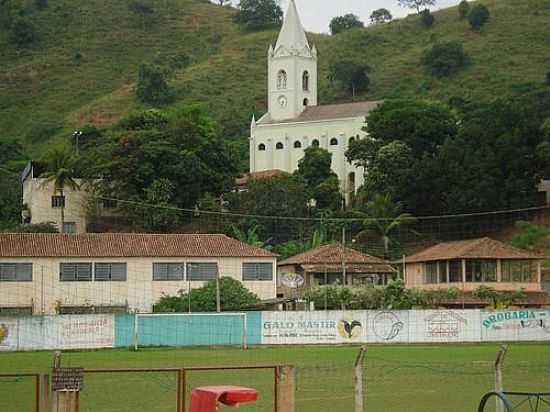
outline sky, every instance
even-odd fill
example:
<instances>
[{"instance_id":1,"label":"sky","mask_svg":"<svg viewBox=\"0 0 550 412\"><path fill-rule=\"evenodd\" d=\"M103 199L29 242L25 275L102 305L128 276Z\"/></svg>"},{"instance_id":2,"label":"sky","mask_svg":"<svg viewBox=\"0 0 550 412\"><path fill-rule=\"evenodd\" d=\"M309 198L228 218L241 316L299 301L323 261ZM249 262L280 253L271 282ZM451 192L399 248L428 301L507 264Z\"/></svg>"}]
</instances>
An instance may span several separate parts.
<instances>
[{"instance_id":1,"label":"sky","mask_svg":"<svg viewBox=\"0 0 550 412\"><path fill-rule=\"evenodd\" d=\"M302 22L306 30L311 32L328 33L328 28L330 20L334 17L350 13L357 15L367 25L369 21L369 17L373 10L384 8L388 9L394 17L403 17L412 12L408 9L399 7L397 0L295 0ZM430 8L433 10L453 6L458 4L461 0L437 0L436 6ZM289 0L280 0L280 4L285 12Z\"/></svg>"}]
</instances>

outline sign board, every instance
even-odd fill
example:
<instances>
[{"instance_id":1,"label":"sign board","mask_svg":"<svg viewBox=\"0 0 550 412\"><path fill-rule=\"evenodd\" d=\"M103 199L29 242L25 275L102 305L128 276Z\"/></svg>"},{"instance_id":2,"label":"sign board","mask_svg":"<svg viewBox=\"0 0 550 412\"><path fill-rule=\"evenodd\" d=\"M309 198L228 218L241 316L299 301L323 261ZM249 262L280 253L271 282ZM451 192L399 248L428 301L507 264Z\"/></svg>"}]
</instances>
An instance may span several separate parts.
<instances>
[{"instance_id":1,"label":"sign board","mask_svg":"<svg viewBox=\"0 0 550 412\"><path fill-rule=\"evenodd\" d=\"M288 274L284 274L281 278L281 282L283 286L294 289L301 288L305 283L305 279L302 275L293 273L286 273Z\"/></svg>"},{"instance_id":2,"label":"sign board","mask_svg":"<svg viewBox=\"0 0 550 412\"><path fill-rule=\"evenodd\" d=\"M368 322L367 341L375 343L387 343L408 342L409 336L409 320L408 311L393 311L387 310L385 311L368 311Z\"/></svg>"},{"instance_id":3,"label":"sign board","mask_svg":"<svg viewBox=\"0 0 550 412\"><path fill-rule=\"evenodd\" d=\"M413 310L409 311L409 342L413 343L448 342L476 342L480 341L479 325L480 321L480 310L452 310L442 309L440 310Z\"/></svg>"},{"instance_id":4,"label":"sign board","mask_svg":"<svg viewBox=\"0 0 550 412\"><path fill-rule=\"evenodd\" d=\"M482 340L491 341L512 341L535 340L550 340L550 311L537 309L523 309L519 310L493 311L481 311L481 332Z\"/></svg>"},{"instance_id":5,"label":"sign board","mask_svg":"<svg viewBox=\"0 0 550 412\"><path fill-rule=\"evenodd\" d=\"M52 391L78 391L82 390L83 384L83 368L54 368L52 372Z\"/></svg>"},{"instance_id":6,"label":"sign board","mask_svg":"<svg viewBox=\"0 0 550 412\"><path fill-rule=\"evenodd\" d=\"M18 320L11 319L7 318L0 318L0 351L17 350L19 329L18 324Z\"/></svg>"}]
</instances>

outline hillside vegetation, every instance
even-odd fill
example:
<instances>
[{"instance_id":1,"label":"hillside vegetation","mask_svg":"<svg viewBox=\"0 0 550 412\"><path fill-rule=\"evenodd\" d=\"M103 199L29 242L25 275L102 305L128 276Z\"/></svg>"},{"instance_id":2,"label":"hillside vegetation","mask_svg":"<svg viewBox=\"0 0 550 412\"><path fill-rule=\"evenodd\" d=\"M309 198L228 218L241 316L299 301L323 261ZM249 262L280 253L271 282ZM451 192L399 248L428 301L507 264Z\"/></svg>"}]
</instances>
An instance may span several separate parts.
<instances>
[{"instance_id":1,"label":"hillside vegetation","mask_svg":"<svg viewBox=\"0 0 550 412\"><path fill-rule=\"evenodd\" d=\"M28 156L40 156L45 144L68 136L73 130L87 124L107 127L142 105L135 97L135 83L141 62L156 62L170 69L170 84L174 97L172 104L204 102L223 127L225 137L244 140L252 113L260 114L265 111L266 56L268 44L276 39L277 30L250 33L242 32L233 22L234 10L202 0L161 0L154 3L154 11L146 22L129 8L130 1L80 0L49 0L47 8L39 9L31 0L10 0L22 4L23 12L37 27L37 40L29 47L15 47L8 30L0 28L0 138L15 138L23 143ZM544 81L550 65L550 1L500 0L484 0L491 13L491 19L481 32L472 31L466 20L460 20L455 7L435 13L436 20L432 29L426 29L417 16L333 36L314 34L308 36L320 51L320 101L325 103L351 100L337 85L331 85L327 77L329 62L350 57L370 66L370 91L354 99L385 99L395 97L424 97L447 101L452 98L485 100L505 95L533 93L550 88ZM451 77L435 78L420 63L424 51L436 42L460 41L471 61L467 67Z\"/></svg>"}]
</instances>

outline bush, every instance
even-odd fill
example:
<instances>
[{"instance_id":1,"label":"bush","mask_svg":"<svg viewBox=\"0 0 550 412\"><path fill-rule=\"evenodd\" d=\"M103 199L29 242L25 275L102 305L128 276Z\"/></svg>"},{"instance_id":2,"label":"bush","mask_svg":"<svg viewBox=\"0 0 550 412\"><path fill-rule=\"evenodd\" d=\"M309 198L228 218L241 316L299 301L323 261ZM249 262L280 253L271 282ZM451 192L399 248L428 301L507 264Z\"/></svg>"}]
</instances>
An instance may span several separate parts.
<instances>
[{"instance_id":1,"label":"bush","mask_svg":"<svg viewBox=\"0 0 550 412\"><path fill-rule=\"evenodd\" d=\"M331 34L334 35L356 28L360 28L364 27L364 23L360 21L358 17L353 14L345 14L347 15L334 17L331 21L329 26L331 31Z\"/></svg>"},{"instance_id":2,"label":"bush","mask_svg":"<svg viewBox=\"0 0 550 412\"><path fill-rule=\"evenodd\" d=\"M423 62L430 70L433 75L439 77L448 76L455 73L463 67L467 65L468 61L468 57L463 48L462 44L458 42L448 42L434 45L430 50L426 51L423 58Z\"/></svg>"},{"instance_id":3,"label":"bush","mask_svg":"<svg viewBox=\"0 0 550 412\"><path fill-rule=\"evenodd\" d=\"M20 17L14 21L11 29L12 33L12 38L15 44L21 47L27 46L31 44L35 41L37 36L35 27L33 23L29 20L25 18Z\"/></svg>"},{"instance_id":4,"label":"bush","mask_svg":"<svg viewBox=\"0 0 550 412\"><path fill-rule=\"evenodd\" d=\"M240 25L247 30L261 30L277 26L281 23L283 15L282 10L275 0L241 0L239 4L239 9L234 18L236 23Z\"/></svg>"},{"instance_id":5,"label":"bush","mask_svg":"<svg viewBox=\"0 0 550 412\"><path fill-rule=\"evenodd\" d=\"M161 66L150 64L142 64L139 69L137 88L137 97L143 102L151 104L159 104L168 102L170 99L170 91L167 83L165 70Z\"/></svg>"},{"instance_id":6,"label":"bush","mask_svg":"<svg viewBox=\"0 0 550 412\"><path fill-rule=\"evenodd\" d=\"M546 84L549 85L550 85L550 69L548 72L547 70L546 77Z\"/></svg>"},{"instance_id":7,"label":"bush","mask_svg":"<svg viewBox=\"0 0 550 412\"><path fill-rule=\"evenodd\" d=\"M431 28L433 26L435 19L434 15L431 13L429 9L425 9L420 13L422 22L425 27L427 28Z\"/></svg>"},{"instance_id":8,"label":"bush","mask_svg":"<svg viewBox=\"0 0 550 412\"><path fill-rule=\"evenodd\" d=\"M48 7L48 0L35 0L35 2L36 6L40 9L44 9Z\"/></svg>"},{"instance_id":9,"label":"bush","mask_svg":"<svg viewBox=\"0 0 550 412\"><path fill-rule=\"evenodd\" d=\"M8 228L3 232L10 233L58 233L58 229L54 224L50 223L39 223L37 224L23 224Z\"/></svg>"},{"instance_id":10,"label":"bush","mask_svg":"<svg viewBox=\"0 0 550 412\"><path fill-rule=\"evenodd\" d=\"M468 1L466 0L462 0L459 5L458 7L458 11L460 18L461 19L465 19L468 14L470 10L470 5Z\"/></svg>"},{"instance_id":11,"label":"bush","mask_svg":"<svg viewBox=\"0 0 550 412\"><path fill-rule=\"evenodd\" d=\"M489 20L490 13L487 7L482 4L478 4L473 7L468 16L469 22L473 30L480 30L485 23Z\"/></svg>"}]
</instances>

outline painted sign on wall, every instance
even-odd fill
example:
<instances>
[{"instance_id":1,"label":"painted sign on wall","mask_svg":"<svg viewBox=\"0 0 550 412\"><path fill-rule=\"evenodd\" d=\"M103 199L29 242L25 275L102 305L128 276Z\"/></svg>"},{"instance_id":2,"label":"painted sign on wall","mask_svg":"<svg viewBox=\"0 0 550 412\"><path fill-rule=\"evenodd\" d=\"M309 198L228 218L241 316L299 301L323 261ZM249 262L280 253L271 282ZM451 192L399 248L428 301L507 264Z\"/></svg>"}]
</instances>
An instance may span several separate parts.
<instances>
[{"instance_id":1,"label":"painted sign on wall","mask_svg":"<svg viewBox=\"0 0 550 412\"><path fill-rule=\"evenodd\" d=\"M377 343L391 343L406 342L408 341L409 327L409 322L408 311L369 311L367 316L368 318L368 322L367 341Z\"/></svg>"},{"instance_id":2,"label":"painted sign on wall","mask_svg":"<svg viewBox=\"0 0 550 412\"><path fill-rule=\"evenodd\" d=\"M14 319L4 318L0 318L0 351L14 350L17 348L18 338L18 320Z\"/></svg>"},{"instance_id":3,"label":"painted sign on wall","mask_svg":"<svg viewBox=\"0 0 550 412\"><path fill-rule=\"evenodd\" d=\"M550 311L537 309L523 309L521 310L493 311L483 311L481 314L481 327L482 339L490 341L511 340L517 341L526 340L550 340Z\"/></svg>"},{"instance_id":4,"label":"painted sign on wall","mask_svg":"<svg viewBox=\"0 0 550 412\"><path fill-rule=\"evenodd\" d=\"M479 310L413 310L409 311L409 342L427 343L432 342L474 342L480 340L479 328L480 318Z\"/></svg>"}]
</instances>

